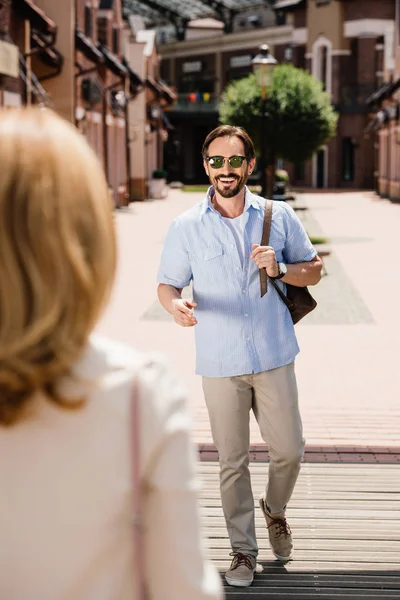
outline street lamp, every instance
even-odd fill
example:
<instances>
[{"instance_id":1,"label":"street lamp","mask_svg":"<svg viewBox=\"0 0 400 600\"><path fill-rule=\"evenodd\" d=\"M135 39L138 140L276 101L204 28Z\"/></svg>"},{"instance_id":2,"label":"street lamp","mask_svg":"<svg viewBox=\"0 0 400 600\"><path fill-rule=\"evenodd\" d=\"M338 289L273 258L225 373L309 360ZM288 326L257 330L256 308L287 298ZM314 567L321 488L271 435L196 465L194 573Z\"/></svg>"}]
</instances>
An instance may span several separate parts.
<instances>
[{"instance_id":1,"label":"street lamp","mask_svg":"<svg viewBox=\"0 0 400 600\"><path fill-rule=\"evenodd\" d=\"M273 74L277 61L270 52L268 44L264 44L259 47L259 52L252 61L253 71L255 75L257 83L261 89L261 117L260 140L260 159L261 181L261 194L263 197L272 196L272 189L273 181L270 186L271 192L268 194L267 156L266 124L267 110L267 100L268 94L273 85Z\"/></svg>"}]
</instances>

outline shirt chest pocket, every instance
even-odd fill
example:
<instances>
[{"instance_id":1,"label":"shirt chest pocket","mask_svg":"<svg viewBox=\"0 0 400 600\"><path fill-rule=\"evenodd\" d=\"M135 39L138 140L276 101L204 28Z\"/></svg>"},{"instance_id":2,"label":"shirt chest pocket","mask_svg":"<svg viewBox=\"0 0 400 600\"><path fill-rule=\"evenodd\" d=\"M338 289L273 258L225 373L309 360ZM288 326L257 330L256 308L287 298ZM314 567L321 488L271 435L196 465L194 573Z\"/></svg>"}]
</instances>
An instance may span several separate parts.
<instances>
[{"instance_id":1,"label":"shirt chest pocket","mask_svg":"<svg viewBox=\"0 0 400 600\"><path fill-rule=\"evenodd\" d=\"M209 246L194 250L194 258L198 261L208 263L222 258L224 254L224 248L220 245L213 246Z\"/></svg>"},{"instance_id":2,"label":"shirt chest pocket","mask_svg":"<svg viewBox=\"0 0 400 600\"><path fill-rule=\"evenodd\" d=\"M275 251L277 260L278 262L283 260L283 252L285 245L285 239L284 235L278 233L278 234L274 233L273 236L271 233L269 244Z\"/></svg>"}]
</instances>

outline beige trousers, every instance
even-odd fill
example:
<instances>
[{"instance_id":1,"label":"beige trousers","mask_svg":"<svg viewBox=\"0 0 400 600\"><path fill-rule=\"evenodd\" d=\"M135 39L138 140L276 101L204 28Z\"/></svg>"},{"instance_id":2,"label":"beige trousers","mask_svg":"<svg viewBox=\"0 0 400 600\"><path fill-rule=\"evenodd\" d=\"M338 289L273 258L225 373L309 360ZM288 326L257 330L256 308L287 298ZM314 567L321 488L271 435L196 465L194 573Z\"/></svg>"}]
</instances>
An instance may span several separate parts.
<instances>
[{"instance_id":1,"label":"beige trousers","mask_svg":"<svg viewBox=\"0 0 400 600\"><path fill-rule=\"evenodd\" d=\"M251 487L249 468L249 447L250 443L249 422L251 408L257 420L262 437L269 447L270 460L268 481L265 489L267 506L272 515L282 515L291 496L299 473L304 447L301 418L299 412L297 387L293 363L285 366L261 373L223 378L211 378L203 377L203 388L210 419L213 439L219 454L220 470L220 485L222 505L233 552L240 552L257 556L258 550L255 532L254 511L254 500Z\"/></svg>"}]
</instances>

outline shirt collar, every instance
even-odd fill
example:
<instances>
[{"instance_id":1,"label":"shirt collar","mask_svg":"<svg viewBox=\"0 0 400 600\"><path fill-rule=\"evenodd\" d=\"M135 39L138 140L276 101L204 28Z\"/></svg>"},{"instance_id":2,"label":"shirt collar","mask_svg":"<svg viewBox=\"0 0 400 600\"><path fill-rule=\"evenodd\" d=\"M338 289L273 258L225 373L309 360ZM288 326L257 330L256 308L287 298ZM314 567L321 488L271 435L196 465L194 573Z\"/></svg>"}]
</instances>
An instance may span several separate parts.
<instances>
[{"instance_id":1,"label":"shirt collar","mask_svg":"<svg viewBox=\"0 0 400 600\"><path fill-rule=\"evenodd\" d=\"M263 207L261 198L250 191L246 185L245 187L245 201L244 212L248 211L250 206L260 211ZM205 213L209 210L219 214L215 209L212 204L211 199L214 194L214 187L210 186L207 191L205 198L201 204L201 208L199 217L202 218Z\"/></svg>"}]
</instances>

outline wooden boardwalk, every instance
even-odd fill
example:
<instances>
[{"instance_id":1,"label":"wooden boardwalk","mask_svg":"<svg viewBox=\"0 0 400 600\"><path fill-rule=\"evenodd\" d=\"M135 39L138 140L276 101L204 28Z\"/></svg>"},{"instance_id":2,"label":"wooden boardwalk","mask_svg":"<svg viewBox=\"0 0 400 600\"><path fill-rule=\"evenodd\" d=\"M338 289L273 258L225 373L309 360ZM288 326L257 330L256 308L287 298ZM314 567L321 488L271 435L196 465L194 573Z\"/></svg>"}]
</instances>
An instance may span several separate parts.
<instances>
[{"instance_id":1,"label":"wooden boardwalk","mask_svg":"<svg viewBox=\"0 0 400 600\"><path fill-rule=\"evenodd\" d=\"M256 507L256 527L260 551L258 559L264 570L255 576L255 581L250 588L225 587L228 600L246 599L345 600L364 598L370 600L395 598L400 599L400 466L387 464L304 464L288 510L287 516L294 535L295 559L284 566L275 560L269 548L264 521L256 500L264 487L268 463L251 463L252 482ZM210 557L223 574L230 564L230 549L219 498L218 462L201 462L200 469L203 485L201 495L201 508L205 522Z\"/></svg>"}]
</instances>

